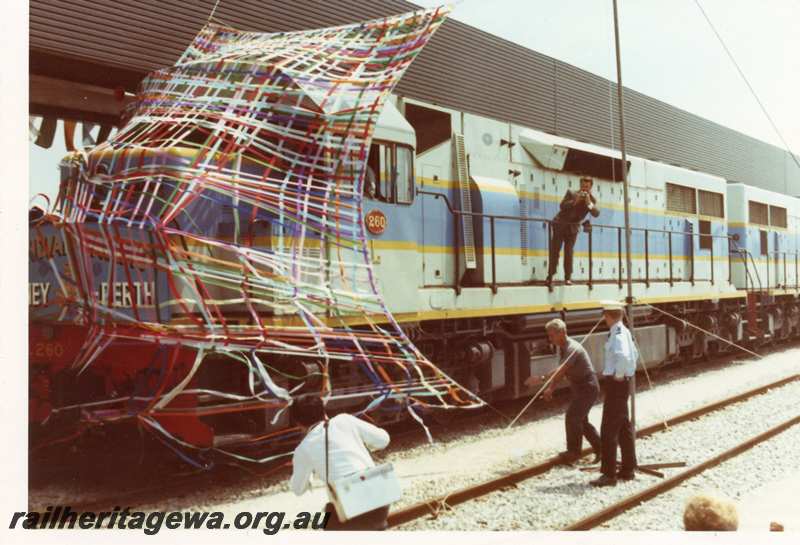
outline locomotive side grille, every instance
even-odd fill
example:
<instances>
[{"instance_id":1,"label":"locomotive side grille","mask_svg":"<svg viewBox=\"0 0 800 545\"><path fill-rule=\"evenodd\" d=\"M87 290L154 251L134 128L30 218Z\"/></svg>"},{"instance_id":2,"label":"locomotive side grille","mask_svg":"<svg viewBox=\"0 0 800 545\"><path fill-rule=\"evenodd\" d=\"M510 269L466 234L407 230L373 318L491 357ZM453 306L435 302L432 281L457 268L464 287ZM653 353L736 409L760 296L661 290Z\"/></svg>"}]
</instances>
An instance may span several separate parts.
<instances>
[{"instance_id":1,"label":"locomotive side grille","mask_svg":"<svg viewBox=\"0 0 800 545\"><path fill-rule=\"evenodd\" d=\"M786 228L788 227L787 218L787 210L784 208L770 205L769 208L770 221L770 225L778 227Z\"/></svg>"},{"instance_id":2,"label":"locomotive side grille","mask_svg":"<svg viewBox=\"0 0 800 545\"><path fill-rule=\"evenodd\" d=\"M677 212L694 214L697 212L695 192L694 188L679 185L671 183L666 183L667 197L667 210Z\"/></svg>"},{"instance_id":3,"label":"locomotive side grille","mask_svg":"<svg viewBox=\"0 0 800 545\"><path fill-rule=\"evenodd\" d=\"M768 207L766 204L754 201L748 201L749 215L749 222L760 225L769 225L769 214Z\"/></svg>"},{"instance_id":4,"label":"locomotive side grille","mask_svg":"<svg viewBox=\"0 0 800 545\"><path fill-rule=\"evenodd\" d=\"M465 148L464 138L463 134L455 133L454 138L456 169L456 173L458 178L460 201L460 208L462 212L471 213L472 209L470 187ZM463 249L465 259L466 269L477 269L477 262L474 239L473 222L473 217L469 214L462 214L461 217Z\"/></svg>"},{"instance_id":5,"label":"locomotive side grille","mask_svg":"<svg viewBox=\"0 0 800 545\"><path fill-rule=\"evenodd\" d=\"M724 216L724 198L722 194L714 192L702 190L699 190L698 199L699 197L699 211L701 215L723 218Z\"/></svg>"}]
</instances>

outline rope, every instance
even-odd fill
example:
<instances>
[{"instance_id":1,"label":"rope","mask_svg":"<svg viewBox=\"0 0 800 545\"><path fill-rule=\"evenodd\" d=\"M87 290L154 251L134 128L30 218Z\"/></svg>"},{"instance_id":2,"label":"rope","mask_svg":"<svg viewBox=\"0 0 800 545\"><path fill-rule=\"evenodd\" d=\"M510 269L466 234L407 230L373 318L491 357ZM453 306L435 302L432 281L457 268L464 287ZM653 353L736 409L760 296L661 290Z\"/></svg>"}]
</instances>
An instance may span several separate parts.
<instances>
[{"instance_id":1,"label":"rope","mask_svg":"<svg viewBox=\"0 0 800 545\"><path fill-rule=\"evenodd\" d=\"M430 511L431 511L432 519L437 519L442 513L446 513L448 511L452 511L453 507L448 504L447 502L452 492L449 492L444 498L438 499L431 501L426 501L426 503Z\"/></svg>"},{"instance_id":2,"label":"rope","mask_svg":"<svg viewBox=\"0 0 800 545\"><path fill-rule=\"evenodd\" d=\"M542 386L534 395L530 400L516 416L507 427L506 430L510 429L530 406L543 392L549 385L558 372L567 364L576 350L574 348L565 359L542 385ZM583 338L580 344L582 347L586 340L597 328L603 320L602 316L587 334Z\"/></svg>"},{"instance_id":3,"label":"rope","mask_svg":"<svg viewBox=\"0 0 800 545\"><path fill-rule=\"evenodd\" d=\"M216 0L216 1L208 17L208 21L211 21L221 0Z\"/></svg>"},{"instance_id":4,"label":"rope","mask_svg":"<svg viewBox=\"0 0 800 545\"><path fill-rule=\"evenodd\" d=\"M760 359L764 357L746 348L728 340L674 315L652 305L644 303L646 306L682 323L720 340L743 351L753 355ZM510 429L519 419L531 405L548 387L558 372L568 363L575 351L576 350L572 350L565 359L556 369L533 396L507 427L506 430ZM636 339L635 327L632 333L632 338L637 350L637 364L641 362L641 366L644 372L649 388L654 391L654 386L642 356L642 352L639 348L639 344ZM657 398L655 398L655 405L665 429L669 428L666 417ZM595 331L602 321L602 317L583 338L580 344L583 345L586 340Z\"/></svg>"},{"instance_id":5,"label":"rope","mask_svg":"<svg viewBox=\"0 0 800 545\"><path fill-rule=\"evenodd\" d=\"M704 333L752 355L759 359L763 359L763 356L744 347L700 327L652 305L645 303L646 306L682 323L683 324L694 328Z\"/></svg>"},{"instance_id":6,"label":"rope","mask_svg":"<svg viewBox=\"0 0 800 545\"><path fill-rule=\"evenodd\" d=\"M764 358L762 356L704 329L654 306L646 303L646 306L694 328L706 334L716 338L753 355L760 359ZM642 356L642 352L639 348L639 344L636 338L635 328L632 332L632 337L636 346L638 354L637 363L640 361L650 389L655 390L652 381ZM657 397L655 399L656 409L660 417L665 430L670 429L665 414Z\"/></svg>"},{"instance_id":7,"label":"rope","mask_svg":"<svg viewBox=\"0 0 800 545\"><path fill-rule=\"evenodd\" d=\"M650 390L655 391L651 378L642 356L642 351L639 347L640 345L636 338L636 331L634 327L631 330L632 335L631 336L637 351L637 366L640 361ZM660 417L665 430L669 430L669 425L667 419L658 398L654 393L654 402L656 406L656 409Z\"/></svg>"}]
</instances>

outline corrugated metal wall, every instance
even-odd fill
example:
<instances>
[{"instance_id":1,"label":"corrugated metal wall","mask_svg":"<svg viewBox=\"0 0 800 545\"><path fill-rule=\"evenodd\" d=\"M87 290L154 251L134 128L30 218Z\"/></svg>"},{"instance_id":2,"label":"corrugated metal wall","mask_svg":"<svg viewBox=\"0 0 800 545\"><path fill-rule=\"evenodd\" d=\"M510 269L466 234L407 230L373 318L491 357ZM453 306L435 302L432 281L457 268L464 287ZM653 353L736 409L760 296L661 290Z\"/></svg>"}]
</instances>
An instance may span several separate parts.
<instances>
[{"instance_id":1,"label":"corrugated metal wall","mask_svg":"<svg viewBox=\"0 0 800 545\"><path fill-rule=\"evenodd\" d=\"M411 67L397 89L399 94L593 143L610 147L616 114L615 86L605 79L453 20L447 22ZM216 0L30 0L31 71L38 74L107 86L117 84L131 86L147 71L172 64L206 20ZM800 170L785 151L626 88L626 140L631 154L716 174L725 178L796 195L800 194ZM220 0L215 17L239 28L267 31L297 30L345 23L407 11L416 7L402 0Z\"/></svg>"}]
</instances>

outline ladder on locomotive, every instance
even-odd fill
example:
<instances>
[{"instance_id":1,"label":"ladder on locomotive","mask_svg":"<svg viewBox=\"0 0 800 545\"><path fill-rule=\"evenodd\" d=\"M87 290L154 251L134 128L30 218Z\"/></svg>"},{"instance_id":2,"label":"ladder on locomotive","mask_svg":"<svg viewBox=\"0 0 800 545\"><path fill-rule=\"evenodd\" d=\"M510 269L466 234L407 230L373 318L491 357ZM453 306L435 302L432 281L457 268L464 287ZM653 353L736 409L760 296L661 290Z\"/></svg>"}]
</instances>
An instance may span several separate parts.
<instances>
[{"instance_id":1,"label":"ladder on locomotive","mask_svg":"<svg viewBox=\"0 0 800 545\"><path fill-rule=\"evenodd\" d=\"M758 312L759 303L763 303L764 297L763 288L759 272L752 254L745 248L740 248L737 243L735 252L743 256L745 277L747 332L751 338L769 338L767 332L769 324L764 324L764 317ZM754 282L748 263L752 263L752 269L755 274L758 284Z\"/></svg>"}]
</instances>

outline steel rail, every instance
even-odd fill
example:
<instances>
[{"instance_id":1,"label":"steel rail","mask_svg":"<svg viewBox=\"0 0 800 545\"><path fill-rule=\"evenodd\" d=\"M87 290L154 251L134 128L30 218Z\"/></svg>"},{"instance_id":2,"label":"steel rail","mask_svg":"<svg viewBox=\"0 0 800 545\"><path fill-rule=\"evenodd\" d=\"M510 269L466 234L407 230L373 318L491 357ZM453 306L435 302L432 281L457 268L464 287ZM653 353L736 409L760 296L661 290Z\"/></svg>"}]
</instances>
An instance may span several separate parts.
<instances>
[{"instance_id":1,"label":"steel rail","mask_svg":"<svg viewBox=\"0 0 800 545\"><path fill-rule=\"evenodd\" d=\"M560 459L556 456L539 463L506 474L500 477L462 488L450 493L431 498L389 513L388 522L389 527L395 527L430 514L436 515L443 509L472 500L503 488L515 485L520 482L545 473L559 465ZM715 402L710 403L672 417L663 422L652 424L637 431L636 437L641 438L669 429L664 425L671 426L689 421L758 395L800 379L800 374L794 374L784 378ZM592 452L590 448L584 448L581 455L586 455Z\"/></svg>"},{"instance_id":2,"label":"steel rail","mask_svg":"<svg viewBox=\"0 0 800 545\"><path fill-rule=\"evenodd\" d=\"M130 507L159 502L159 497L167 493L174 495L188 494L203 486L222 487L235 486L270 476L281 471L283 466L263 471L248 471L242 476L242 467L238 466L234 467L226 466L219 471L196 473L168 479L157 484L139 487L118 493L114 498L95 498L73 504L72 508L87 511L97 511L110 510L110 506L124 504ZM396 526L438 511L445 505L455 505L489 493L498 489L547 472L558 464L558 458L554 457L539 464L525 468L510 474L500 477L501 483L492 486L495 480L462 489L450 494L437 497L389 513L389 527ZM718 409L800 379L799 373L716 402L694 409L666 420L668 426L691 420ZM664 422L659 422L638 430L637 437L644 437L664 429ZM737 358L733 353L717 359L724 361ZM590 454L590 449L584 449L582 455Z\"/></svg>"},{"instance_id":3,"label":"steel rail","mask_svg":"<svg viewBox=\"0 0 800 545\"><path fill-rule=\"evenodd\" d=\"M800 423L800 414L759 434L691 468L630 496L567 526L561 529L571 531L592 529L653 498L680 485L685 481L738 455L762 443Z\"/></svg>"}]
</instances>

